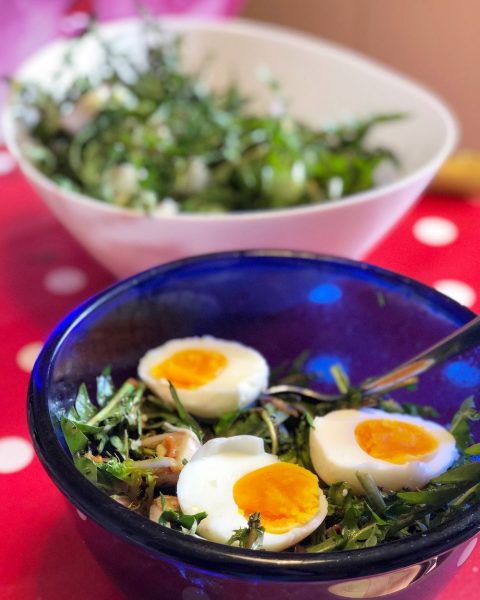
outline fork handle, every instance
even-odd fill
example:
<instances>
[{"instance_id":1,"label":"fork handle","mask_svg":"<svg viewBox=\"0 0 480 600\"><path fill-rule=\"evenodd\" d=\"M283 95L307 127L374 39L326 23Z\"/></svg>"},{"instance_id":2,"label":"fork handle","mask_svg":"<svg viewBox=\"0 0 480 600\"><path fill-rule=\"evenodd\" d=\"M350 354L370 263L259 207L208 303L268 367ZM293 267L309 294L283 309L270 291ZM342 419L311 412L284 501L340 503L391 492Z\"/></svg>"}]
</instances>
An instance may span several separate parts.
<instances>
[{"instance_id":1,"label":"fork handle","mask_svg":"<svg viewBox=\"0 0 480 600\"><path fill-rule=\"evenodd\" d=\"M480 317L479 315L461 327L426 350L400 365L385 375L368 380L360 385L360 389L363 395L368 395L387 392L397 387L402 383L430 369L433 365L438 364L476 345L480 345Z\"/></svg>"}]
</instances>

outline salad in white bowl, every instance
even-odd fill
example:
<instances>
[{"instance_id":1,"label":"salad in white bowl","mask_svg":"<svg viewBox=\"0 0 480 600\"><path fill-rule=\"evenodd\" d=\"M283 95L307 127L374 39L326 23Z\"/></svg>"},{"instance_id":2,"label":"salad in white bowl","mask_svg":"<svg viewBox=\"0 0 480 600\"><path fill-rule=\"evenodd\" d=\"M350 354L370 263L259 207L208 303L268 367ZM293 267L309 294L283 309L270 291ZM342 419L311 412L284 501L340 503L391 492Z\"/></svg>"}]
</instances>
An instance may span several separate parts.
<instances>
[{"instance_id":1,"label":"salad in white bowl","mask_svg":"<svg viewBox=\"0 0 480 600\"><path fill-rule=\"evenodd\" d=\"M439 100L417 86L356 55L316 39L242 21L215 23L186 20L148 21L134 19L93 27L73 42L55 42L31 58L18 72L4 119L7 142L27 176L66 227L101 262L118 275L125 275L154 264L195 253L251 247L286 247L360 257L398 220L416 199L454 145L456 134L455 120Z\"/></svg>"}]
</instances>

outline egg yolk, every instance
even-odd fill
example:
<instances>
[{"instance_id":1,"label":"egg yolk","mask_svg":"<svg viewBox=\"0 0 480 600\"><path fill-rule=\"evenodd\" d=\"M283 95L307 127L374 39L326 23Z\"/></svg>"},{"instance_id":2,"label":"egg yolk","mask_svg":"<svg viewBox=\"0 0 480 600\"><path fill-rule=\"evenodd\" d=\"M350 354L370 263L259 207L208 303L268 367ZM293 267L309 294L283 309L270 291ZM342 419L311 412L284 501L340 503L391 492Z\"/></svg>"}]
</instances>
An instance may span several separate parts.
<instances>
[{"instance_id":1,"label":"egg yolk","mask_svg":"<svg viewBox=\"0 0 480 600\"><path fill-rule=\"evenodd\" d=\"M240 512L246 518L256 512L260 513L261 524L267 532L277 534L285 533L310 521L319 510L320 494L317 477L309 471L297 465L283 462L279 462L249 472L234 483L233 495Z\"/></svg>"},{"instance_id":2,"label":"egg yolk","mask_svg":"<svg viewBox=\"0 0 480 600\"><path fill-rule=\"evenodd\" d=\"M438 441L432 434L420 426L410 423L392 419L369 419L358 424L355 429L355 437L361 448L371 456L395 464L403 464L427 455L434 451L438 446Z\"/></svg>"},{"instance_id":3,"label":"egg yolk","mask_svg":"<svg viewBox=\"0 0 480 600\"><path fill-rule=\"evenodd\" d=\"M150 371L152 377L159 379L163 378L169 380L175 388L186 389L196 389L216 379L226 366L228 362L226 356L217 351L194 348L190 348L176 352L162 362L152 367Z\"/></svg>"}]
</instances>

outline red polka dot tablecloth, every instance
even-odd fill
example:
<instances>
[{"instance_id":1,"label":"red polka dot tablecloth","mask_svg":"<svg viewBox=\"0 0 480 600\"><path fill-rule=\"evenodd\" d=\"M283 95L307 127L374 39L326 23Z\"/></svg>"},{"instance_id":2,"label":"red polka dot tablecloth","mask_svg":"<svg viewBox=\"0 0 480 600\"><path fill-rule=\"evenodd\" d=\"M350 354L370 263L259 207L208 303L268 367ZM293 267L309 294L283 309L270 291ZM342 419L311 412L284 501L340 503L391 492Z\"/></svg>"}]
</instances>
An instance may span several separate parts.
<instances>
[{"instance_id":1,"label":"red polka dot tablecloth","mask_svg":"<svg viewBox=\"0 0 480 600\"><path fill-rule=\"evenodd\" d=\"M79 537L64 499L47 476L33 452L26 424L26 396L29 373L43 342L56 323L78 303L113 282L112 276L95 263L61 227L18 172L10 155L0 148L0 356L2 367L0 409L0 497L2 532L0 548L0 600L125 600L122 592L108 578ZM476 310L480 311L480 260L479 256L480 200L467 201L439 196L425 196L388 237L367 257L368 261L404 274L431 285ZM477 598L480 581L480 547L471 544L471 555L463 554L456 576L437 600L472 600Z\"/></svg>"}]
</instances>

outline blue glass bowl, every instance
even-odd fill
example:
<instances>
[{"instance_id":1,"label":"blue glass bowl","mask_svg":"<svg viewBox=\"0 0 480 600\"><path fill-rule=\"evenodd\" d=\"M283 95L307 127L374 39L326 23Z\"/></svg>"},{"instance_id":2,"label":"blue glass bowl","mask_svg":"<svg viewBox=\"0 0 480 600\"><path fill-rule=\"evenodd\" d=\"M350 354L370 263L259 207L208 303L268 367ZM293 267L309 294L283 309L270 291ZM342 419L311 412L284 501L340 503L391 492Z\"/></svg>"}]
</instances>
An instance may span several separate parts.
<instances>
[{"instance_id":1,"label":"blue glass bowl","mask_svg":"<svg viewBox=\"0 0 480 600\"><path fill-rule=\"evenodd\" d=\"M182 535L140 517L104 495L78 473L69 458L56 416L73 402L79 383L86 382L93 392L96 376L107 365L112 365L112 373L117 383L136 372L136 364L145 351L171 338L207 334L243 342L261 351L272 366L295 358L307 348L311 353L307 368L321 371L320 384L325 391L335 390L328 371L331 363L341 363L354 385L369 376L379 375L435 342L473 317L472 312L432 289L404 277L361 262L288 251L246 251L194 257L152 269L113 285L72 312L53 332L34 367L29 392L29 422L37 453L55 483L83 518L76 517L81 533L102 564L133 597L154 598L264 600L275 595L276 599L343 598L412 598L413 589L422 599L431 599L466 556L480 527L480 513L473 508L447 524L422 535L368 549L324 554L271 553L234 548ZM480 388L480 350L474 350L422 375L416 392L398 391L395 398L436 406L442 422L448 423L460 403Z\"/></svg>"}]
</instances>

